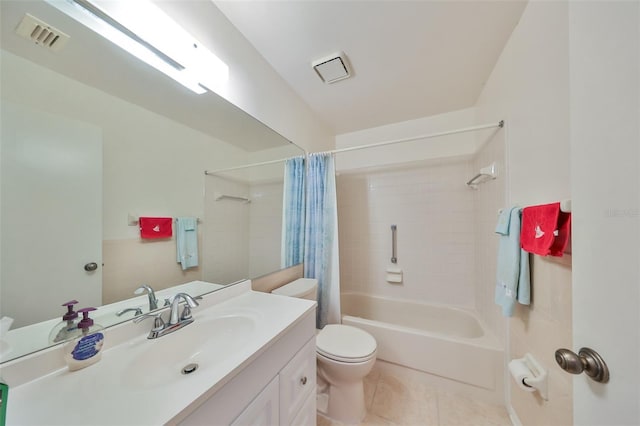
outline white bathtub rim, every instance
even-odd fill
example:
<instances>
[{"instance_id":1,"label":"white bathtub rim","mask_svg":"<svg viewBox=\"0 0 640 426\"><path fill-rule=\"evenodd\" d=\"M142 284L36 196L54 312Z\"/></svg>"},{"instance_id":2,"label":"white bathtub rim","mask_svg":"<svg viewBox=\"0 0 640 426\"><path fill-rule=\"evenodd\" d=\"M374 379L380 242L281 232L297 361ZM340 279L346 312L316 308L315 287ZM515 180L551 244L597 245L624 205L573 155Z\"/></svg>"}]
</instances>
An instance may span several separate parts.
<instances>
[{"instance_id":1,"label":"white bathtub rim","mask_svg":"<svg viewBox=\"0 0 640 426\"><path fill-rule=\"evenodd\" d=\"M384 295L350 291L348 292L341 292L341 295L351 295L362 296L386 300L394 302L408 303L433 307L455 310L471 316L483 325L475 310L471 307L464 305L447 304L443 303L418 301L410 299L405 299L392 297Z\"/></svg>"},{"instance_id":2,"label":"white bathtub rim","mask_svg":"<svg viewBox=\"0 0 640 426\"><path fill-rule=\"evenodd\" d=\"M360 317L346 315L342 315L342 324L346 320L351 325L357 327L357 324L360 323L389 330L406 333L414 335L424 335L433 336L446 341L454 343L463 342L472 346L484 349L503 351L503 349L498 340L490 334L486 334L481 337L473 338L454 336L449 335L445 333L441 333L388 323L380 321L367 319Z\"/></svg>"},{"instance_id":3,"label":"white bathtub rim","mask_svg":"<svg viewBox=\"0 0 640 426\"><path fill-rule=\"evenodd\" d=\"M480 318L475 310L465 306L416 301L360 292L344 292L340 295L349 295L369 297L402 303L408 303L457 311L469 316L478 322L483 331L483 336L472 338L473 337L453 336L435 331L424 330L419 328L411 327L384 322L351 315L341 315L341 323L343 318L352 319L356 321L361 321L369 325L378 325L391 330L398 331L405 331L414 334L424 334L436 336L452 342L460 341L464 341L476 346L488 349L504 350L503 346L500 341L488 328L486 323Z\"/></svg>"}]
</instances>

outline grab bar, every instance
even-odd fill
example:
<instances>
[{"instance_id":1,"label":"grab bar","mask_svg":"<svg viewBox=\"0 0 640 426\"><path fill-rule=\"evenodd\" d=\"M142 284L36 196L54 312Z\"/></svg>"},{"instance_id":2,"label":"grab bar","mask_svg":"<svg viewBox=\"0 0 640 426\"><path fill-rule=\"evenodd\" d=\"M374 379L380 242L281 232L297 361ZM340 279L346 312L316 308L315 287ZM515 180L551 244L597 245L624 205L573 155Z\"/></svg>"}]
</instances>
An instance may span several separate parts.
<instances>
[{"instance_id":1,"label":"grab bar","mask_svg":"<svg viewBox=\"0 0 640 426\"><path fill-rule=\"evenodd\" d=\"M392 254L391 261L394 265L395 264L397 263L396 250L396 236L397 226L395 225L391 225L392 237Z\"/></svg>"}]
</instances>

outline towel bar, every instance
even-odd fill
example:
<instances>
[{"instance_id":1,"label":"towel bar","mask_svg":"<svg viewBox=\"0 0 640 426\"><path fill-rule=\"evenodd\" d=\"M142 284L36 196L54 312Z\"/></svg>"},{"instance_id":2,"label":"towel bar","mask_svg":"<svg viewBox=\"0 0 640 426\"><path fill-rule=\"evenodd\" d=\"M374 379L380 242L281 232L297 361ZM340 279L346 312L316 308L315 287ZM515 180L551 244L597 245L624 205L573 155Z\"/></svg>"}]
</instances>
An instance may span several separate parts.
<instances>
[{"instance_id":1,"label":"towel bar","mask_svg":"<svg viewBox=\"0 0 640 426\"><path fill-rule=\"evenodd\" d=\"M560 200L560 211L566 213L571 213L572 211L572 203L571 199ZM502 213L504 209L499 209L498 212L498 216Z\"/></svg>"},{"instance_id":2,"label":"towel bar","mask_svg":"<svg viewBox=\"0 0 640 426\"><path fill-rule=\"evenodd\" d=\"M250 198L237 196L223 194L219 193L215 193L215 200L217 201L225 199L235 200L238 201L242 201L246 203L250 203L251 199Z\"/></svg>"},{"instance_id":3,"label":"towel bar","mask_svg":"<svg viewBox=\"0 0 640 426\"><path fill-rule=\"evenodd\" d=\"M139 217L131 214L128 214L127 222L128 226L135 226L139 225ZM196 217L197 223L201 223L202 222L200 218L198 217ZM173 222L177 221L176 220L175 216L173 219Z\"/></svg>"}]
</instances>

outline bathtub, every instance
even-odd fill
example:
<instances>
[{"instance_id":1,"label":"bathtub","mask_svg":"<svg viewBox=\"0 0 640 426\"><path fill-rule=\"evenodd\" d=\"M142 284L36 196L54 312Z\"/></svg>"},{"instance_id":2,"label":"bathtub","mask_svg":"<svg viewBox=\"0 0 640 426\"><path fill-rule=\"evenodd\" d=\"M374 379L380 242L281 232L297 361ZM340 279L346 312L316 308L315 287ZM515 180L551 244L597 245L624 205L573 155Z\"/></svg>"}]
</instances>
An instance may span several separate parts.
<instances>
[{"instance_id":1,"label":"bathtub","mask_svg":"<svg viewBox=\"0 0 640 426\"><path fill-rule=\"evenodd\" d=\"M493 391L502 387L503 373L503 350L495 337L485 331L481 323L472 312L456 308L387 298L359 293L342 293L341 297L342 323L360 328L370 333L376 339L378 346L377 359L418 370L447 379Z\"/></svg>"}]
</instances>

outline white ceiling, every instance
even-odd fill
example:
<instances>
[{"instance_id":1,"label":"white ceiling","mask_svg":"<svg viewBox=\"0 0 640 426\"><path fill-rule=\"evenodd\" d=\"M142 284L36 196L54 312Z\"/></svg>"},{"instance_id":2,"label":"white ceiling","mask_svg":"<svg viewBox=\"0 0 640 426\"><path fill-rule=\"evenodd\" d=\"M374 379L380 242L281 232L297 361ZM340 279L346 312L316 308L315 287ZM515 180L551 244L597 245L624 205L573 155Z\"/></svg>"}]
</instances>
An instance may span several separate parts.
<instances>
[{"instance_id":1,"label":"white ceiling","mask_svg":"<svg viewBox=\"0 0 640 426\"><path fill-rule=\"evenodd\" d=\"M306 0L284 1L259 0L255 1L214 1L216 5L283 78L337 134L448 112L473 106L526 4L526 0L488 1L484 0L462 1L451 0L425 1L382 1ZM343 50L351 63L354 74L352 78L328 85L321 81L310 66L313 61Z\"/></svg>"}]
</instances>

